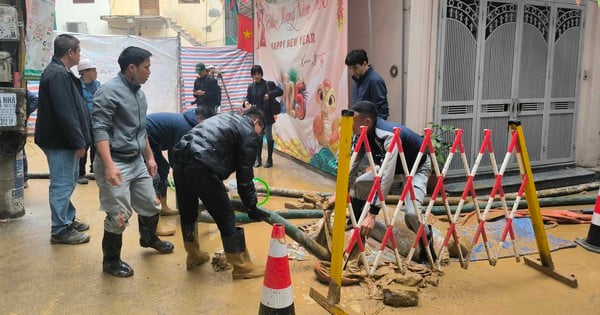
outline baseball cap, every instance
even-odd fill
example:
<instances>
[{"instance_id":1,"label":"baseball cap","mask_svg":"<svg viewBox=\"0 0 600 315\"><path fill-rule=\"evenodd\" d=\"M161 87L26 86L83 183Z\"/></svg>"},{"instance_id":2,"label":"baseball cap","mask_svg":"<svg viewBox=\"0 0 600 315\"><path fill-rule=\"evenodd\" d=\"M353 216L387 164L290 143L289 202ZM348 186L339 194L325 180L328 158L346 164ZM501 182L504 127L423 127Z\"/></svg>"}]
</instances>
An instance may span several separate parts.
<instances>
[{"instance_id":1,"label":"baseball cap","mask_svg":"<svg viewBox=\"0 0 600 315\"><path fill-rule=\"evenodd\" d=\"M87 59L81 59L77 67L78 71L82 71L84 70L97 68L96 66L91 60Z\"/></svg>"},{"instance_id":2,"label":"baseball cap","mask_svg":"<svg viewBox=\"0 0 600 315\"><path fill-rule=\"evenodd\" d=\"M206 67L204 63L197 63L195 68L198 73L202 71L206 70Z\"/></svg>"}]
</instances>

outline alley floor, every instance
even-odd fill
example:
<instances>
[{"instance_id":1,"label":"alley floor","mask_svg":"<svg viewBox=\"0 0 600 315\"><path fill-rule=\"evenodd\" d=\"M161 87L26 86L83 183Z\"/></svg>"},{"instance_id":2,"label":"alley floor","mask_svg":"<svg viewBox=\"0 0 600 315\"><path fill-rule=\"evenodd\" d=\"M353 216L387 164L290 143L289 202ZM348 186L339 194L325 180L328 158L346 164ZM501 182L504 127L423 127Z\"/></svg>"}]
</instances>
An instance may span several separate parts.
<instances>
[{"instance_id":1,"label":"alley floor","mask_svg":"<svg viewBox=\"0 0 600 315\"><path fill-rule=\"evenodd\" d=\"M71 200L78 210L78 217L90 224L91 242L80 245L51 245L47 179L31 179L25 193L26 216L0 223L0 314L257 314L261 297L262 279L233 281L229 272L215 272L209 263L194 271L185 271L185 257L178 216L161 217L165 222L177 228L177 235L163 238L174 243L175 250L173 254L161 255L152 250L140 247L135 214L124 234L122 258L134 268L135 276L128 278L116 278L103 273L101 248L103 213L98 210L98 190L94 180L85 185L78 185ZM384 305L382 301L369 298L370 289L362 286L343 287L341 305L352 314L393 314L400 311L410 314L442 313L451 314L597 314L600 307L600 255L575 247L551 253L557 271L577 276L579 288L573 289L513 259L501 259L494 268L485 261L472 262L468 270L463 270L455 261L445 268L438 287L430 287L420 293L419 307L400 310ZM328 192L334 192L335 181L281 155L276 155L273 169L258 168L254 174L275 187ZM324 310L308 296L311 286L326 296L327 286L317 283L313 270L317 259L307 254L304 261L290 260L292 282L296 314L327 314ZM265 223L244 224L248 248L255 262L263 265L267 260L271 226ZM199 223L202 248L212 253L223 249L216 225ZM589 225L562 225L546 232L552 235L570 240L587 235ZM27 146L31 174L47 172L46 160L42 151L30 141ZM271 210L281 210L286 198L272 197L265 207ZM292 220L295 225L309 223L315 219ZM169 190L169 204L175 207L174 192ZM592 205L571 207L590 210Z\"/></svg>"}]
</instances>

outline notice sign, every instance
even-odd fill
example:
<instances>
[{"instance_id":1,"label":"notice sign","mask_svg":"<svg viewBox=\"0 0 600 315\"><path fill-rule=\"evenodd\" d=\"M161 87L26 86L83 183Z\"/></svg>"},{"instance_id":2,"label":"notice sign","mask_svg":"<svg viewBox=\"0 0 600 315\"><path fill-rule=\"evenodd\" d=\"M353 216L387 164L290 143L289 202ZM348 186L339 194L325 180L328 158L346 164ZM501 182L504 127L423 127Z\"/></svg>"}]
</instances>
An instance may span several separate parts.
<instances>
[{"instance_id":1,"label":"notice sign","mask_svg":"<svg viewBox=\"0 0 600 315\"><path fill-rule=\"evenodd\" d=\"M16 93L0 93L0 127L7 127L16 126L17 120L16 111L17 101L17 97Z\"/></svg>"}]
</instances>

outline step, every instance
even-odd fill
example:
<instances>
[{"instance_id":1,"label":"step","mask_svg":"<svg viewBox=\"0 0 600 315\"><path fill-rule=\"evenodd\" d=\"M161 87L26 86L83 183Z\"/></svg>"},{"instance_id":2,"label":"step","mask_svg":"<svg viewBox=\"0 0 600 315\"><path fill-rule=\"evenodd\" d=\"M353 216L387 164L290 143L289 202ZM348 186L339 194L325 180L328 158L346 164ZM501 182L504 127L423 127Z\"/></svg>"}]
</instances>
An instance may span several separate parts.
<instances>
[{"instance_id":1,"label":"step","mask_svg":"<svg viewBox=\"0 0 600 315\"><path fill-rule=\"evenodd\" d=\"M575 185L592 182L596 180L596 173L591 170L579 167L573 168L566 168L550 170L534 171L533 177L535 182L536 190L548 189ZM521 184L521 177L517 174L509 174L502 177L502 186L505 193L513 192L517 192ZM475 176L474 185L477 195L489 195L495 182L495 178L478 178ZM446 192L451 196L461 196L465 187L466 181L459 181L445 184Z\"/></svg>"}]
</instances>

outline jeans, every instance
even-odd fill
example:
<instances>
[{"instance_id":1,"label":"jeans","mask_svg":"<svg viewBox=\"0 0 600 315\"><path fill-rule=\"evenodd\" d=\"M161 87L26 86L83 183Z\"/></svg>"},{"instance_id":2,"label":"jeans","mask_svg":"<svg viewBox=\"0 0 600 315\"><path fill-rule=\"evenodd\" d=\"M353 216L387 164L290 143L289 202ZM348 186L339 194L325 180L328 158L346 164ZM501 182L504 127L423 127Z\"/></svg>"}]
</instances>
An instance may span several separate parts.
<instances>
[{"instance_id":1,"label":"jeans","mask_svg":"<svg viewBox=\"0 0 600 315\"><path fill-rule=\"evenodd\" d=\"M70 200L76 185L76 181L78 174L78 164L79 160L75 155L76 150L50 149L43 149L48 161L50 175L49 200L51 211L51 234L56 235L60 233L70 226L75 218L76 210Z\"/></svg>"},{"instance_id":2,"label":"jeans","mask_svg":"<svg viewBox=\"0 0 600 315\"><path fill-rule=\"evenodd\" d=\"M154 148L160 146L153 146L151 142L151 145L154 157L157 164L157 175L153 179L153 184L156 196L163 198L167 195L168 176L170 169L170 165L168 161L164 157L161 150L155 150Z\"/></svg>"}]
</instances>

